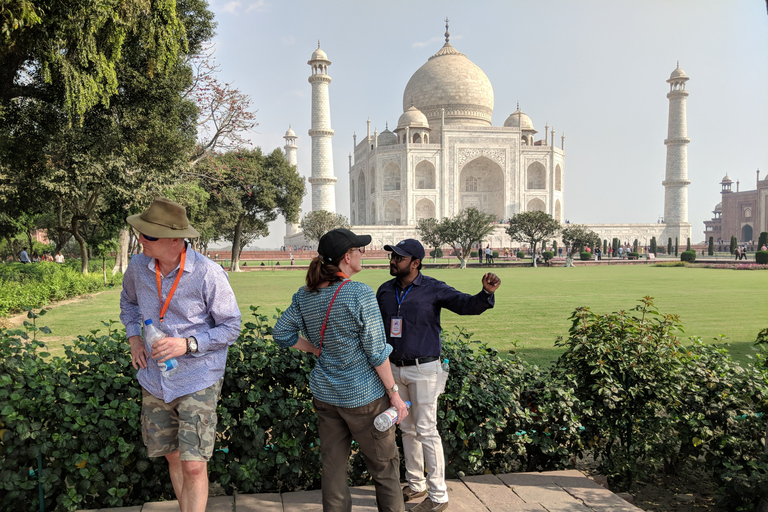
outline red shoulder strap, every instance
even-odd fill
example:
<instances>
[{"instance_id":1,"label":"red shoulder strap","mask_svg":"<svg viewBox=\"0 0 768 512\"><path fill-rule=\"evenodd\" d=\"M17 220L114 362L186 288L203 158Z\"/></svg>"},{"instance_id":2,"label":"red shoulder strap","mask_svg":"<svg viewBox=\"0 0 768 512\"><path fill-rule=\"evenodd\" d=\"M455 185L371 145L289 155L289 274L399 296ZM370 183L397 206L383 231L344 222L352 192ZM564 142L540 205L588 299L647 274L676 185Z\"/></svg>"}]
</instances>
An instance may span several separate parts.
<instances>
[{"instance_id":1,"label":"red shoulder strap","mask_svg":"<svg viewBox=\"0 0 768 512\"><path fill-rule=\"evenodd\" d=\"M318 358L322 352L322 348L325 330L326 330L328 318L334 301L339 292L344 285L345 285L352 280L346 278L340 285L337 289L333 296L328 308L321 330L321 340L318 354Z\"/></svg>"}]
</instances>

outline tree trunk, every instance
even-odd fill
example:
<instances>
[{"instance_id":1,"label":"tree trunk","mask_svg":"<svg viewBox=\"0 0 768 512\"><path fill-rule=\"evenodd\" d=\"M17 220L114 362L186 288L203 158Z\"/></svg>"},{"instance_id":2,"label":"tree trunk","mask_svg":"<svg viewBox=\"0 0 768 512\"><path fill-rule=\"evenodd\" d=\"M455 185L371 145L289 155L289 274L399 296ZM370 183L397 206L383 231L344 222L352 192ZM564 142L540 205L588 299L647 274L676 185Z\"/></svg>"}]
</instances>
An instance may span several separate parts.
<instances>
[{"instance_id":1,"label":"tree trunk","mask_svg":"<svg viewBox=\"0 0 768 512\"><path fill-rule=\"evenodd\" d=\"M232 259L231 264L230 271L235 272L240 272L239 266L240 250L240 243L242 232L242 228L244 220L244 217L241 217L235 226L235 231L234 233L231 254Z\"/></svg>"},{"instance_id":2,"label":"tree trunk","mask_svg":"<svg viewBox=\"0 0 768 512\"><path fill-rule=\"evenodd\" d=\"M106 258L103 254L102 258L102 262L103 280L105 285L107 285L106 263Z\"/></svg>"},{"instance_id":3,"label":"tree trunk","mask_svg":"<svg viewBox=\"0 0 768 512\"><path fill-rule=\"evenodd\" d=\"M574 267L573 258L571 253L567 253L566 260L566 267Z\"/></svg>"},{"instance_id":4,"label":"tree trunk","mask_svg":"<svg viewBox=\"0 0 768 512\"><path fill-rule=\"evenodd\" d=\"M536 242L533 242L531 245L532 265L533 267L537 267L536 262Z\"/></svg>"},{"instance_id":5,"label":"tree trunk","mask_svg":"<svg viewBox=\"0 0 768 512\"><path fill-rule=\"evenodd\" d=\"M88 257L87 246L84 238L79 234L78 227L79 222L77 218L73 216L71 223L71 230L73 235L79 244L81 256L81 272L84 274L88 274Z\"/></svg>"},{"instance_id":6,"label":"tree trunk","mask_svg":"<svg viewBox=\"0 0 768 512\"><path fill-rule=\"evenodd\" d=\"M115 264L112 270L112 274L123 273L127 270L128 262L128 255L130 239L130 231L126 228L120 229L118 237L119 241L119 246L117 251Z\"/></svg>"}]
</instances>

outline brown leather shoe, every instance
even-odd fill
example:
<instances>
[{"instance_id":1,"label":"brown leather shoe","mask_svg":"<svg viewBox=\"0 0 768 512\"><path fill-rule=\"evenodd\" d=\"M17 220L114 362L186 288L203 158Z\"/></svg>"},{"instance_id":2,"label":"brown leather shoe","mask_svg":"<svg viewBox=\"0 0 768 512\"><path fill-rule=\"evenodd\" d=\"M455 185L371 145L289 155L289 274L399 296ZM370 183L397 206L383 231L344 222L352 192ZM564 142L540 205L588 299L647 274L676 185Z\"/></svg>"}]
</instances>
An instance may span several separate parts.
<instances>
[{"instance_id":1,"label":"brown leather shoe","mask_svg":"<svg viewBox=\"0 0 768 512\"><path fill-rule=\"evenodd\" d=\"M403 496L405 502L411 501L422 497L427 495L428 491L426 490L419 492L412 490L409 485L402 488Z\"/></svg>"},{"instance_id":2,"label":"brown leather shoe","mask_svg":"<svg viewBox=\"0 0 768 512\"><path fill-rule=\"evenodd\" d=\"M426 498L426 499L414 507L408 512L439 512L444 510L448 508L448 502L441 503L437 503L433 502L430 498Z\"/></svg>"}]
</instances>

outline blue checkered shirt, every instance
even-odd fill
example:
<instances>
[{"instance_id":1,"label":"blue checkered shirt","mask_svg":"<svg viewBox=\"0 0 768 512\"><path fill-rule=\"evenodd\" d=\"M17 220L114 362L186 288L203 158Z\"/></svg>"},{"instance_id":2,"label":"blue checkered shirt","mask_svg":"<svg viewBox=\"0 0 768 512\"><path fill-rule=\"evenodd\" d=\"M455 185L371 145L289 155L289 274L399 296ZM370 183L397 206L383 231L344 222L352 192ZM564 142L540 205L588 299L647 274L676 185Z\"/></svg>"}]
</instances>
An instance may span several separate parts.
<instances>
[{"instance_id":1,"label":"blue checkered shirt","mask_svg":"<svg viewBox=\"0 0 768 512\"><path fill-rule=\"evenodd\" d=\"M386 342L382 320L373 290L365 284L351 281L340 290L331 309L320 355L310 376L310 388L315 398L323 402L340 407L351 408L362 406L382 397L385 392L384 385L374 368L386 362L392 349ZM316 347L320 347L320 332L330 302L340 282L313 293L302 287L293 297L291 305L281 316L274 328L273 338L281 348L288 348L296 344L300 333Z\"/></svg>"}]
</instances>

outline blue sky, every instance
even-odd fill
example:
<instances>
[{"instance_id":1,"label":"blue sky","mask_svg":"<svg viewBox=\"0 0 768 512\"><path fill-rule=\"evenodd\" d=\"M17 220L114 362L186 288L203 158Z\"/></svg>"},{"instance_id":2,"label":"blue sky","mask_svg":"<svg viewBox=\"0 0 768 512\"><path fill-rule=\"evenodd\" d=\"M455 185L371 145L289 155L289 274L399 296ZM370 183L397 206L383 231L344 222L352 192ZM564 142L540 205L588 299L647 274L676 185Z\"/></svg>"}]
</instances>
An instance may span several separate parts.
<instances>
[{"instance_id":1,"label":"blue sky","mask_svg":"<svg viewBox=\"0 0 768 512\"><path fill-rule=\"evenodd\" d=\"M349 216L348 170L354 135L365 136L367 118L380 133L388 122L393 129L402 111L403 92L410 77L444 43L445 17L450 19L451 44L486 72L495 90L493 125L499 127L519 103L541 136L547 123L556 130L557 146L565 133L565 217L574 223L613 223L654 222L662 215L668 108L668 78L678 62L688 76L689 196L689 217L696 242L703 240L703 223L719 200L720 181L725 174L741 182L741 190L754 189L757 168L764 179L768 171L768 17L765 0L606 0L474 1L438 0L370 2L327 1L217 0L209 4L216 17L215 58L221 69L219 78L249 95L259 124L250 135L251 143L268 151L284 145L283 135L290 125L297 134L299 173L310 176L310 69L307 62L319 43L329 58L331 121L335 134L333 146L337 188L337 211ZM272 223L270 236L255 243L263 249L282 245L284 223ZM304 211L310 210L309 193L304 202Z\"/></svg>"}]
</instances>

